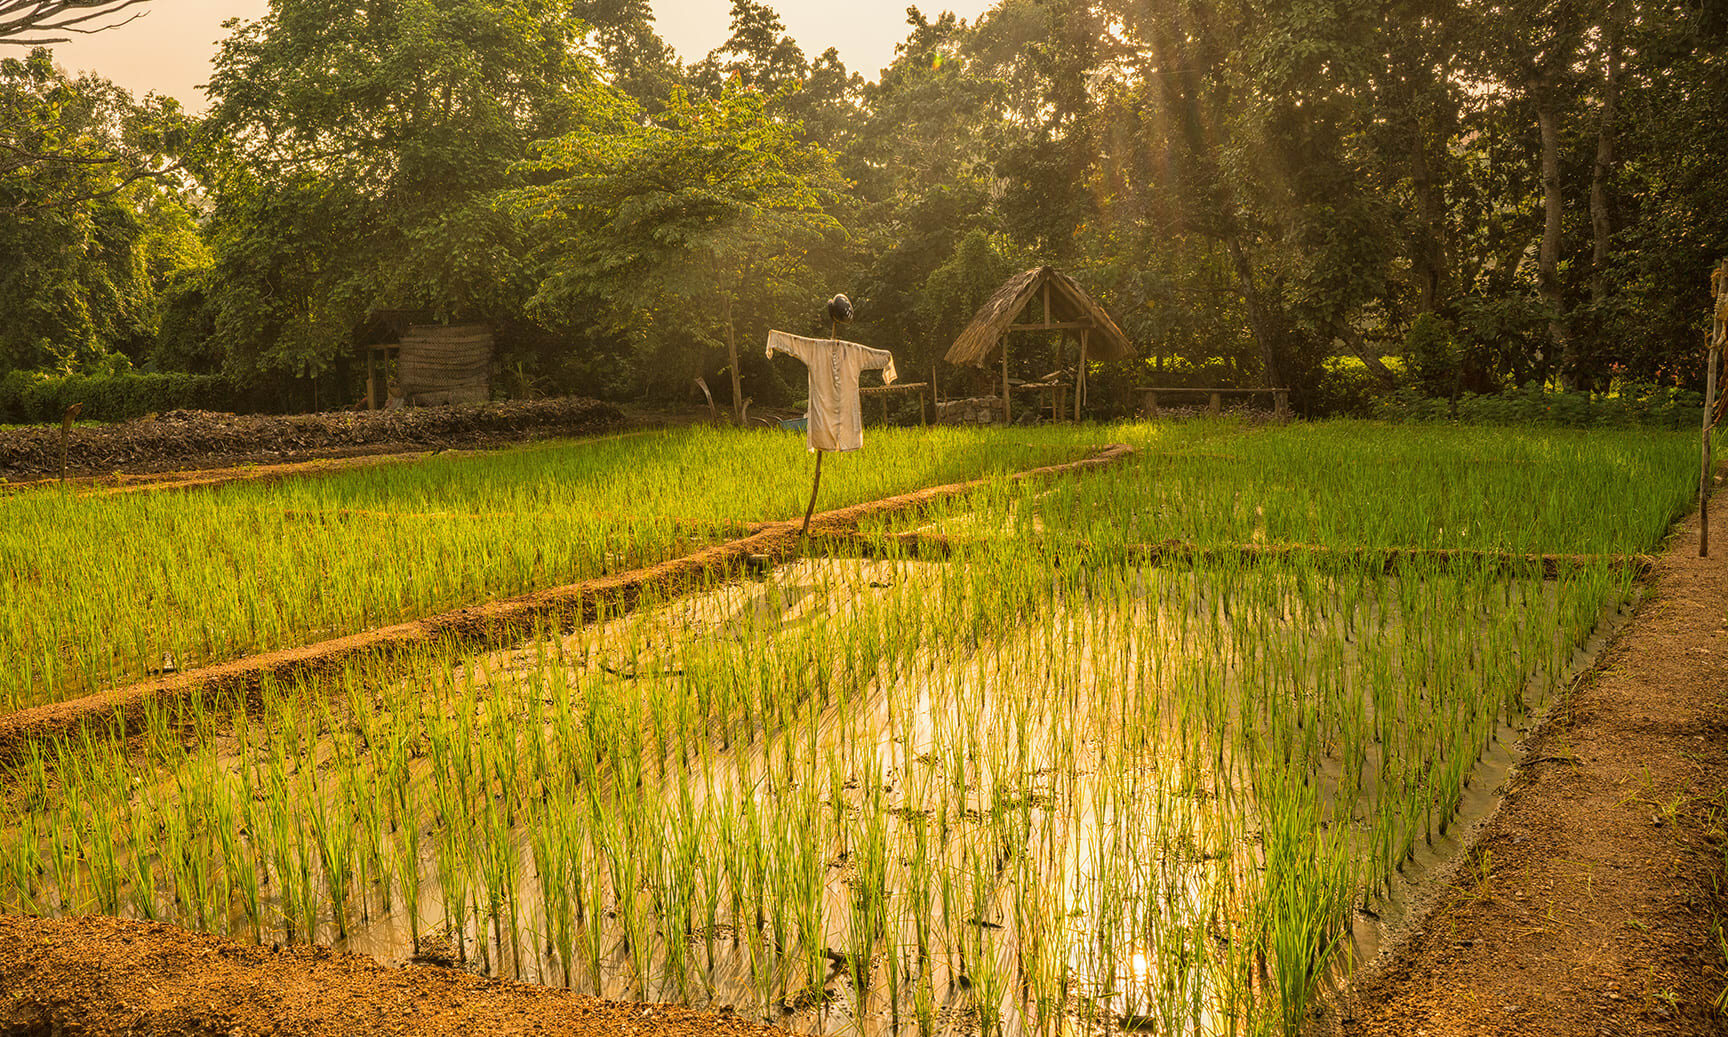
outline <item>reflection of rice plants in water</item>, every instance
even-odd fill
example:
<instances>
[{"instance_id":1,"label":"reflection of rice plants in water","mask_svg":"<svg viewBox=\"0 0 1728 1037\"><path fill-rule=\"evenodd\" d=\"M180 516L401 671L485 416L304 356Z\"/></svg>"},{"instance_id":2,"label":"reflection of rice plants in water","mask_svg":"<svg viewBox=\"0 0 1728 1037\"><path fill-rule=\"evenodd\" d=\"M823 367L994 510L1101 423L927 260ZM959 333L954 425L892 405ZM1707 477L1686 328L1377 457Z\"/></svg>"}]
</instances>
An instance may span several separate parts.
<instances>
[{"instance_id":1,"label":"reflection of rice plants in water","mask_svg":"<svg viewBox=\"0 0 1728 1037\"><path fill-rule=\"evenodd\" d=\"M1127 470L1068 483L996 489L969 502L980 530L1020 529L957 563L811 560L481 657L446 646L264 688L250 710L224 699L150 717L132 744L91 732L38 746L16 772L0 818L0 909L155 917L251 939L330 942L390 959L418 955L610 996L724 1005L801 1028L879 1032L1288 1032L1301 1026L1328 971L1343 959L1354 909L1385 893L1401 867L1452 823L1484 753L1572 672L1601 617L1631 595L1631 570L1600 562L1566 565L1556 579L1413 561L1392 577L1376 564L1317 556L1151 569L1122 561L1121 544L1151 540L1137 517L1163 458L1149 450ZM1628 550L1648 539L1579 537L1578 549ZM1216 501L1193 505L1203 514L1237 514Z\"/></svg>"},{"instance_id":2,"label":"reflection of rice plants in water","mask_svg":"<svg viewBox=\"0 0 1728 1037\"><path fill-rule=\"evenodd\" d=\"M488 971L627 997L723 1002L768 1016L929 1029L958 1014L981 1030L1042 1030L1069 1016L1177 1031L1233 1018L1276 1028L1301 1017L1356 902L1450 817L1461 783L1507 713L1523 708L1525 675L1549 685L1622 582L1605 568L1545 585L1434 575L1419 595L1379 576L1276 569L1182 573L1060 566L1013 551L964 569L915 563L800 563L764 584L733 587L499 656L424 655L401 676L364 667L267 693L259 716L212 707L179 727L158 719L138 760L89 735L35 756L12 808L0 885L10 909L133 913L258 939L322 940L401 957L431 935Z\"/></svg>"}]
</instances>

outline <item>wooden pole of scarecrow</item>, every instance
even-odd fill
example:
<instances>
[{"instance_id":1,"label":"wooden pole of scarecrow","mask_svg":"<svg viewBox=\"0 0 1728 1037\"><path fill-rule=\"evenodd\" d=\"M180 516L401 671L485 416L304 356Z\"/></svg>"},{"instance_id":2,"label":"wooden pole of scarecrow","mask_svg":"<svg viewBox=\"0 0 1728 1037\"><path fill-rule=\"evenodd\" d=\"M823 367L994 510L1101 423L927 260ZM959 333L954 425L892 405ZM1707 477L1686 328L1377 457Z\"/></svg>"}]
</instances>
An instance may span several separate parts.
<instances>
[{"instance_id":1,"label":"wooden pole of scarecrow","mask_svg":"<svg viewBox=\"0 0 1728 1037\"><path fill-rule=\"evenodd\" d=\"M816 460L811 495L800 533L801 537L807 537L810 522L812 517L819 487L822 462L824 451L817 447L816 452ZM831 319L831 340L837 340L837 323ZM808 432L809 408L814 406L814 400L810 400L807 405L806 419Z\"/></svg>"},{"instance_id":2,"label":"wooden pole of scarecrow","mask_svg":"<svg viewBox=\"0 0 1728 1037\"><path fill-rule=\"evenodd\" d=\"M811 495L801 530L801 536L807 536L809 526L813 512L819 486L823 452L819 447L816 451L816 463Z\"/></svg>"}]
</instances>

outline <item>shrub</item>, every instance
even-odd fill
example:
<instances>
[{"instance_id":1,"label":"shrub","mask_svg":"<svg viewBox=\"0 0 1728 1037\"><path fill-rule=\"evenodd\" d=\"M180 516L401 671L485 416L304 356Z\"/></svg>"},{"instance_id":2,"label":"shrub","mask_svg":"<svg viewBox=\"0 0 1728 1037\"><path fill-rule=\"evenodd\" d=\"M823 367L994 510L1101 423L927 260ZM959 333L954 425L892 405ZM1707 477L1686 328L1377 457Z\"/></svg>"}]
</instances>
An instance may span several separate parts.
<instances>
[{"instance_id":1,"label":"shrub","mask_svg":"<svg viewBox=\"0 0 1728 1037\"><path fill-rule=\"evenodd\" d=\"M1323 361L1310 403L1310 415L1317 417L1369 417L1375 413L1375 397L1387 390L1384 380L1370 371L1364 361L1354 356L1335 356ZM1381 357L1382 362L1397 376L1403 368L1402 357Z\"/></svg>"},{"instance_id":2,"label":"shrub","mask_svg":"<svg viewBox=\"0 0 1728 1037\"><path fill-rule=\"evenodd\" d=\"M176 409L235 410L236 393L230 382L221 376L174 373L144 373L131 371L89 375L60 375L15 371L0 379L0 422L15 424L56 423L70 404L82 403L81 420L122 421Z\"/></svg>"},{"instance_id":3,"label":"shrub","mask_svg":"<svg viewBox=\"0 0 1728 1037\"><path fill-rule=\"evenodd\" d=\"M1397 422L1456 420L1465 424L1586 428L1642 428L1683 429L1695 427L1701 419L1702 396L1697 392L1637 383L1622 384L1607 394L1551 391L1533 382L1524 387L1490 395L1463 394L1454 402L1404 390L1380 401L1375 416Z\"/></svg>"},{"instance_id":4,"label":"shrub","mask_svg":"<svg viewBox=\"0 0 1728 1037\"><path fill-rule=\"evenodd\" d=\"M1451 327L1434 313L1421 313L1411 325L1405 339L1405 355L1414 384L1426 395L1432 397L1450 397L1458 391L1460 374L1460 352L1453 339Z\"/></svg>"}]
</instances>

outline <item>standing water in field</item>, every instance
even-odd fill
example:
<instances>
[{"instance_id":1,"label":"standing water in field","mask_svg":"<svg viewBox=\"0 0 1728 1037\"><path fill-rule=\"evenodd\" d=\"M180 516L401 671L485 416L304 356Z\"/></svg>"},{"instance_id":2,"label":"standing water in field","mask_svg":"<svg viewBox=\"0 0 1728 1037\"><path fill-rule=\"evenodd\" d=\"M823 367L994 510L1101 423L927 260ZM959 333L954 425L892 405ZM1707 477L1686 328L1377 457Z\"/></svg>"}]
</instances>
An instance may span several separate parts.
<instances>
[{"instance_id":1,"label":"standing water in field","mask_svg":"<svg viewBox=\"0 0 1728 1037\"><path fill-rule=\"evenodd\" d=\"M447 651L267 690L261 715L212 708L183 732L158 723L140 760L97 738L60 745L25 770L0 833L0 905L13 910L105 912L162 918L257 939L331 942L392 960L417 955L610 996L721 1004L805 1030L993 1033L1122 1028L1150 1032L1285 1032L1298 1026L1347 939L1354 910L1451 823L1482 753L1570 671L1578 647L1630 587L1623 570L1582 567L1554 581L1299 563L1153 570L1009 544L965 564L813 561L506 653L470 657Z\"/></svg>"}]
</instances>

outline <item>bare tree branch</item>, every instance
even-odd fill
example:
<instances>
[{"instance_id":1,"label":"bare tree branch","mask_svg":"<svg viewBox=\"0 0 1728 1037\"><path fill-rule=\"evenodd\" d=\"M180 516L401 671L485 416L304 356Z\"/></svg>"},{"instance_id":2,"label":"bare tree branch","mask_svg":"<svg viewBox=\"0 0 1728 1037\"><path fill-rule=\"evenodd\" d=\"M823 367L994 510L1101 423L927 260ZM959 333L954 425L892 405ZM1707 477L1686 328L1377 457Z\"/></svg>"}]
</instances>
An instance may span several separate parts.
<instances>
[{"instance_id":1,"label":"bare tree branch","mask_svg":"<svg viewBox=\"0 0 1728 1037\"><path fill-rule=\"evenodd\" d=\"M117 21L109 20L122 11L146 2L146 0L0 0L0 45L35 46L69 42L73 36L52 35L58 33L89 34L115 28L142 16L146 12L136 12ZM105 24L89 25L98 20Z\"/></svg>"}]
</instances>

